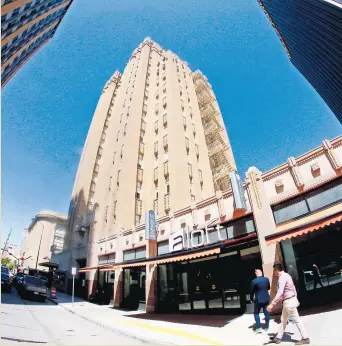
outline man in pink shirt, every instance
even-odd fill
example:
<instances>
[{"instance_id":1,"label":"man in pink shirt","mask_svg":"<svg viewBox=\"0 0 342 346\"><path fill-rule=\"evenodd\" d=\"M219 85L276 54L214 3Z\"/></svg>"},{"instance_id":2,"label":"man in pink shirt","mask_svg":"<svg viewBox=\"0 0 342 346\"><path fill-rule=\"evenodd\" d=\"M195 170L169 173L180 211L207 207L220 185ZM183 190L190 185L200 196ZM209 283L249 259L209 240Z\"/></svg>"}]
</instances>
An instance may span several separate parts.
<instances>
[{"instance_id":1,"label":"man in pink shirt","mask_svg":"<svg viewBox=\"0 0 342 346\"><path fill-rule=\"evenodd\" d=\"M282 265L279 263L273 266L275 274L278 278L277 289L277 293L275 297L267 309L269 313L278 302L282 301L283 305L280 327L278 333L275 337L271 339L273 343L280 344L287 324L288 319L291 318L298 328L301 334L302 338L300 341L296 342L296 345L310 344L310 340L302 322L300 319L297 309L299 305L296 289L291 276L283 271Z\"/></svg>"}]
</instances>

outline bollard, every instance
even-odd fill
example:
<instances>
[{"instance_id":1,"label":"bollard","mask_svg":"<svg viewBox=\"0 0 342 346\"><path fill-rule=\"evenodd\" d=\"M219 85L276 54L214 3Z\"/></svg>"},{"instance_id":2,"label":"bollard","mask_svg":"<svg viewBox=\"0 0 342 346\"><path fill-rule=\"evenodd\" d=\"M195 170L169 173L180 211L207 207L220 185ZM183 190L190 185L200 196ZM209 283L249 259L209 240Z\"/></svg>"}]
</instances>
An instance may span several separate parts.
<instances>
[{"instance_id":1,"label":"bollard","mask_svg":"<svg viewBox=\"0 0 342 346\"><path fill-rule=\"evenodd\" d=\"M56 292L56 288L55 287L51 287L50 296L51 299L57 299Z\"/></svg>"}]
</instances>

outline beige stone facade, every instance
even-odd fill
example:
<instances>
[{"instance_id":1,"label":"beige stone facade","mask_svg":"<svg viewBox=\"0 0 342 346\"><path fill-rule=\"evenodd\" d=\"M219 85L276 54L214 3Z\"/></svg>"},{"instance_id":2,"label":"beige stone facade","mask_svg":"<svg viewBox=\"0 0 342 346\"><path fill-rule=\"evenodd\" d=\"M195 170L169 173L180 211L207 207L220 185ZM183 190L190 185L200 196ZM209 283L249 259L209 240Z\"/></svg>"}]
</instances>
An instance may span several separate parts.
<instances>
[{"instance_id":1,"label":"beige stone facade","mask_svg":"<svg viewBox=\"0 0 342 346\"><path fill-rule=\"evenodd\" d=\"M115 272L113 295L114 307L121 307L128 293L126 269L140 268L143 273L147 312L156 312L160 291L156 287L160 279L157 274L161 264L201 260L206 257L228 258L231 254L246 258L260 259L260 265L272 283L272 295L275 290L272 267L275 262L284 262L281 240L285 237L292 237L302 228L317 223L322 228L335 220L342 221L342 135L330 141L325 139L319 147L264 173L253 166L247 171L243 191L247 206L245 210L235 208L237 195L231 188L228 173L235 170L235 162L217 103L206 78L198 71L192 73L184 62L171 52L163 50L149 39L145 39L132 56L123 74L116 72L104 88L89 130L76 177L69 214L69 242L73 258L70 265L82 269L76 277L88 280L88 295L96 288L101 272ZM145 239L144 213L149 209L157 213L156 242ZM225 232L222 239L216 228ZM183 243L177 243L176 236ZM254 273L252 266L248 271Z\"/></svg>"},{"instance_id":2,"label":"beige stone facade","mask_svg":"<svg viewBox=\"0 0 342 346\"><path fill-rule=\"evenodd\" d=\"M95 112L84 147L73 189L69 218L71 237L70 242L76 261L87 258L87 265L96 264L101 240L112 239L105 251L114 252L123 234L134 234L136 245L140 244L144 238L141 226L144 222L144 213L148 210L154 210L158 218L168 219L174 217L174 213L185 208L196 210L196 205L216 194L215 190L229 186L228 172L235 170L235 163L222 117L214 94L205 76L200 71L192 72L186 63L170 51L166 51L147 37L142 44L135 50L123 73L116 72L104 88ZM124 241L120 248L130 246Z\"/></svg>"},{"instance_id":3,"label":"beige stone facade","mask_svg":"<svg viewBox=\"0 0 342 346\"><path fill-rule=\"evenodd\" d=\"M275 282L272 276L272 267L275 262L283 262L282 253L278 242L268 242L267 237L301 227L310 223L319 221L337 213L342 214L342 194L338 195L342 188L342 135L330 141L324 140L321 146L297 158L290 158L286 163L262 174L256 167L250 168L246 174L246 180L243 185L248 208L245 212L237 212L234 208L234 198L231 189L217 192L211 197L181 209L171 214L160 217L157 223L157 245L168 244L173 234L179 230L187 228L191 231L195 229L200 229L209 223L225 225L232 228L241 220L251 217L251 222L247 221L245 234L236 232L235 236L258 241L258 245L251 248L260 253L264 272L272 281L272 295L275 290ZM115 273L114 298L114 306L121 307L123 297L122 286L123 276L123 268L129 268L139 265L140 259L137 264L132 263L125 266L125 254L133 250L146 252L141 258L158 258L158 250L150 251L151 243L145 240L144 224L112 236L106 236L94 241L94 260L91 265L95 267L100 265L99 259L108 256L114 256L115 262L121 264L112 268ZM332 201L327 200L326 205L323 198L323 206L315 211L305 213L296 218L289 217L285 222L277 222L274 207L303 194L317 191L329 183L335 184L335 194ZM157 294L154 286L157 282L156 265L150 265L146 262L146 296L147 312L155 311ZM85 271L89 280L94 279L94 270L90 269Z\"/></svg>"},{"instance_id":4,"label":"beige stone facade","mask_svg":"<svg viewBox=\"0 0 342 346\"><path fill-rule=\"evenodd\" d=\"M51 258L53 254L62 252L65 248L65 239L67 231L67 217L58 213L51 211L40 211L31 222L26 232L22 249L22 257L27 259L20 264L25 268L36 268L36 262L38 269L45 269L39 266L39 263L48 262Z\"/></svg>"}]
</instances>

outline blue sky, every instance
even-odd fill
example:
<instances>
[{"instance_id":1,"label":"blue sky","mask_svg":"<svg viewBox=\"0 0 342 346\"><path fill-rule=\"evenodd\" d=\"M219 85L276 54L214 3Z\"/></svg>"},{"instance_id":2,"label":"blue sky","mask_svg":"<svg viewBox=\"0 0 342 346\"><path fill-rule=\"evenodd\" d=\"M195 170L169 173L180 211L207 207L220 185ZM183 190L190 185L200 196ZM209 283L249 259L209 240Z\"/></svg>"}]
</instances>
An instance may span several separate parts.
<instances>
[{"instance_id":1,"label":"blue sky","mask_svg":"<svg viewBox=\"0 0 342 346\"><path fill-rule=\"evenodd\" d=\"M72 188L80 155L94 111L103 86L117 68L122 71L134 49L148 36L160 44L163 48L172 50L194 70L199 68L208 78L218 99L234 152L240 174L244 177L248 167L255 166L264 171L282 163L290 156L297 156L319 145L323 139L330 139L342 133L342 128L332 113L312 87L290 63L272 27L259 7L257 0L220 0L212 1L178 0L147 1L135 0L119 1L115 0L87 1L75 0L53 39L27 63L5 87L2 93L2 229L3 241L12 226L13 230L12 242L19 243L24 229L39 210L46 209L67 213Z\"/></svg>"}]
</instances>

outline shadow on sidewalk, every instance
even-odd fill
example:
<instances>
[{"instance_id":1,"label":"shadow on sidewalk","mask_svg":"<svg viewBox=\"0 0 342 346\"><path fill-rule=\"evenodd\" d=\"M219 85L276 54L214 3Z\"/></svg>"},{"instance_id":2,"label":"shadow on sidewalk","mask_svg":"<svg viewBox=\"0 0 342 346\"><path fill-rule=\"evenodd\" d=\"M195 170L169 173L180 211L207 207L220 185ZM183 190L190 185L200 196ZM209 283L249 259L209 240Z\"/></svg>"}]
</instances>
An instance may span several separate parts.
<instances>
[{"instance_id":1,"label":"shadow on sidewalk","mask_svg":"<svg viewBox=\"0 0 342 346\"><path fill-rule=\"evenodd\" d=\"M183 314L185 315L177 314L157 314L151 315L153 314L140 313L142 314L126 315L124 316L126 317L149 320L169 322L174 323L178 323L190 325L195 325L211 327L216 327L221 328L228 324L233 320L239 317L240 315L189 315Z\"/></svg>"},{"instance_id":2,"label":"shadow on sidewalk","mask_svg":"<svg viewBox=\"0 0 342 346\"><path fill-rule=\"evenodd\" d=\"M299 312L300 316L305 316L314 314L318 314L328 312L330 312L342 309L342 301L338 302L336 302L323 305L316 306L310 307L304 307L299 309Z\"/></svg>"}]
</instances>

